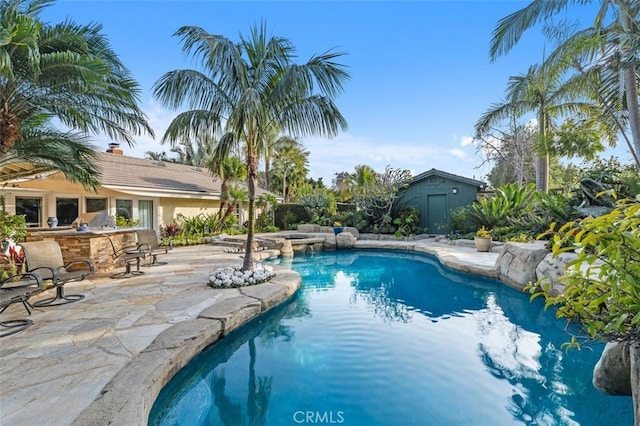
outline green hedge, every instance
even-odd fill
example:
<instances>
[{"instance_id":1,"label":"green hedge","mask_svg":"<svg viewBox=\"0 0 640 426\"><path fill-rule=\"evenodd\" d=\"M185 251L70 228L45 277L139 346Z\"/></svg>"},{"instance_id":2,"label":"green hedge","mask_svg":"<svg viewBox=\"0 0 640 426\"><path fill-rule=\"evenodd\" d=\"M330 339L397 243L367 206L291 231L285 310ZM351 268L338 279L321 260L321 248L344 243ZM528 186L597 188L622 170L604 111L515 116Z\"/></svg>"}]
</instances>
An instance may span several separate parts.
<instances>
[{"instance_id":1,"label":"green hedge","mask_svg":"<svg viewBox=\"0 0 640 426\"><path fill-rule=\"evenodd\" d=\"M275 226L282 230L293 229L293 225L309 222L312 218L307 208L304 206L298 204L288 203L277 205L275 212Z\"/></svg>"}]
</instances>

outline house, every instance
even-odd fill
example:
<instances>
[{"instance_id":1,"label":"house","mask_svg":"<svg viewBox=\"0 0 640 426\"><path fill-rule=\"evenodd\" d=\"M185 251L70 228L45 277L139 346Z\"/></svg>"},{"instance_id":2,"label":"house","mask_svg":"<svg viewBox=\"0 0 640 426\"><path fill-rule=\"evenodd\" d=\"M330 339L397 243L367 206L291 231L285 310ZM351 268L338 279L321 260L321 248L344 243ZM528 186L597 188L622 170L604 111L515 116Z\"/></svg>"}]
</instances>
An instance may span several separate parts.
<instances>
[{"instance_id":1,"label":"house","mask_svg":"<svg viewBox=\"0 0 640 426\"><path fill-rule=\"evenodd\" d=\"M460 207L470 205L476 200L478 193L486 187L486 183L476 180L441 171L434 168L418 175L413 178L408 187L401 191L397 204L399 208L415 207L420 213L420 228L427 228L428 234L445 234L451 231L449 222L450 212Z\"/></svg>"},{"instance_id":2,"label":"house","mask_svg":"<svg viewBox=\"0 0 640 426\"><path fill-rule=\"evenodd\" d=\"M160 226L169 224L180 214L190 218L202 213L209 214L217 213L220 205L221 180L211 175L207 170L175 163L136 158L122 155L122 150L112 147L107 152L99 153L100 187L96 193L88 192L81 185L69 182L61 172L41 172L25 163L6 166L0 173L0 179L3 184L0 196L7 212L25 215L29 227L46 227L48 217L57 217L59 226L69 225L82 214L105 212L113 216L121 216L139 221L139 226L159 230ZM248 202L236 206L235 213L242 224L248 217ZM266 192L257 189L257 195ZM12 166L12 170L5 169Z\"/></svg>"}]
</instances>

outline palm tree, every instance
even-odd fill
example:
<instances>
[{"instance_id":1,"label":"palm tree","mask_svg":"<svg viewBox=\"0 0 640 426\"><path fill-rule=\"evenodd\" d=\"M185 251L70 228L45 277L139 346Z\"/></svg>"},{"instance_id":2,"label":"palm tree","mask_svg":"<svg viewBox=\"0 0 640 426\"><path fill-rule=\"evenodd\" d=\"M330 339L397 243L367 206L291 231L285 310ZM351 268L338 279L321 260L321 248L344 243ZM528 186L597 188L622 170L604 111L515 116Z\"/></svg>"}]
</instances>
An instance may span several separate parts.
<instances>
[{"instance_id":1,"label":"palm tree","mask_svg":"<svg viewBox=\"0 0 640 426\"><path fill-rule=\"evenodd\" d=\"M215 139L210 137L197 137L193 140L189 139L181 141L177 143L172 143L171 152L178 154L178 163L192 166L196 168L202 168L209 167L212 158L216 143Z\"/></svg>"},{"instance_id":2,"label":"palm tree","mask_svg":"<svg viewBox=\"0 0 640 426\"><path fill-rule=\"evenodd\" d=\"M309 152L305 150L303 146L296 141L288 138L283 138L289 145L280 148L276 153L273 164L273 175L281 180L282 188L282 195L286 203L292 189L297 185L304 183L308 172L308 160Z\"/></svg>"},{"instance_id":3,"label":"palm tree","mask_svg":"<svg viewBox=\"0 0 640 426\"><path fill-rule=\"evenodd\" d=\"M600 7L592 28L593 38L607 42L609 47L613 46L615 53L615 61L609 61L606 68L596 63L596 70L599 66L602 86L618 87L617 91L625 101L610 103L598 95L599 100L611 116L618 121L616 115L620 110L626 112L633 142L627 141L638 167L640 170L640 107L638 99L640 77L638 73L639 65L640 37L638 24L640 13L640 4L635 0L599 0ZM501 19L494 30L490 48L490 55L493 60L507 53L519 40L525 31L557 14L564 12L568 5L590 3L584 0L565 0L547 1L535 0L525 7ZM604 28L603 23L608 16L613 16L616 21ZM567 43L562 43L552 55L567 48ZM590 44L581 42L580 49L587 50L591 49ZM617 105L617 110L612 109L611 105ZM569 40L570 44L575 47L574 41ZM605 51L604 46L600 45L601 51ZM617 72L611 73L611 68ZM623 84L618 84L621 78Z\"/></svg>"},{"instance_id":4,"label":"palm tree","mask_svg":"<svg viewBox=\"0 0 640 426\"><path fill-rule=\"evenodd\" d=\"M264 182L264 189L268 191L271 189L271 184L270 180L271 176L271 168L273 156L283 149L297 145L298 141L288 136L279 134L278 129L272 128L267 133L264 146L261 150L263 153L265 165Z\"/></svg>"},{"instance_id":5,"label":"palm tree","mask_svg":"<svg viewBox=\"0 0 640 426\"><path fill-rule=\"evenodd\" d=\"M155 161L161 162L166 160L166 154L167 153L163 152L146 151L145 154L145 158L150 160Z\"/></svg>"},{"instance_id":6,"label":"palm tree","mask_svg":"<svg viewBox=\"0 0 640 426\"><path fill-rule=\"evenodd\" d=\"M348 182L348 186L351 190L352 194L358 190L374 184L375 184L377 174L373 168L367 165L359 165L355 167L355 172L349 177Z\"/></svg>"},{"instance_id":7,"label":"palm tree","mask_svg":"<svg viewBox=\"0 0 640 426\"><path fill-rule=\"evenodd\" d=\"M220 231L224 225L224 219L229 216L227 214L223 219L223 214L227 203L229 203L232 208L233 204L229 202L230 196L229 184L234 182L234 181L246 179L246 169L241 160L236 157L228 157L219 162L215 158L211 157L208 162L207 165L211 173L218 176L221 180L221 190L220 205L218 213L219 222L218 227L215 231Z\"/></svg>"},{"instance_id":8,"label":"palm tree","mask_svg":"<svg viewBox=\"0 0 640 426\"><path fill-rule=\"evenodd\" d=\"M200 27L190 26L182 27L174 34L182 39L184 52L200 60L203 71L189 69L169 71L154 84L154 96L167 107L178 108L187 103L189 108L173 119L162 140L173 141L196 136L221 134L215 153L216 159L226 158L233 147L241 145L246 162L249 203L248 233L243 270L253 269L252 248L254 233L255 199L258 173L258 160L270 130L278 128L287 133L301 136L312 135L335 136L340 129L346 129L346 121L332 100L343 91L343 84L350 77L343 66L333 61L343 54L330 52L315 56L303 64L294 64L295 50L290 41L284 38L267 35L266 24L252 27L249 37L240 36L240 43L235 43L220 35L210 34Z\"/></svg>"},{"instance_id":9,"label":"palm tree","mask_svg":"<svg viewBox=\"0 0 640 426\"><path fill-rule=\"evenodd\" d=\"M475 124L476 137L480 138L489 132L491 128L503 120L513 117L521 117L530 112L535 112L538 123L538 143L536 148L537 154L535 166L536 172L536 189L548 192L550 142L552 133L556 128L555 119L580 112L586 116L599 115L599 108L585 98L579 100L584 89L577 79L562 80L560 74L551 69L535 65L530 67L525 75L514 76L510 78L504 102L492 104Z\"/></svg>"},{"instance_id":10,"label":"palm tree","mask_svg":"<svg viewBox=\"0 0 640 426\"><path fill-rule=\"evenodd\" d=\"M60 170L70 180L80 183L90 190L98 186L98 171L95 165L96 155L89 143L88 134L104 133L114 140L123 140L132 145L134 141L133 136L145 132L154 135L138 105L139 87L112 49L98 24L79 25L69 20L57 25L50 25L39 20L39 12L50 4L53 0L1 0L0 5L0 166L15 162L28 162L43 170ZM53 126L54 119L72 131L60 131Z\"/></svg>"}]
</instances>

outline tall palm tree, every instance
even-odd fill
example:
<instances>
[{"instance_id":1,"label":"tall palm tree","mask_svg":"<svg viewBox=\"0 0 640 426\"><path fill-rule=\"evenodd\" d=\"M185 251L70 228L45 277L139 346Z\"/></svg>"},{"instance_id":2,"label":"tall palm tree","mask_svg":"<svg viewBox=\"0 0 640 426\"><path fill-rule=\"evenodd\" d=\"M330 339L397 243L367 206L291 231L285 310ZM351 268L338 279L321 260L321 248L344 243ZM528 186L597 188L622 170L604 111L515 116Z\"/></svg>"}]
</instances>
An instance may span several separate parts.
<instances>
[{"instance_id":1,"label":"tall palm tree","mask_svg":"<svg viewBox=\"0 0 640 426\"><path fill-rule=\"evenodd\" d=\"M172 143L171 152L178 154L178 162L181 164L190 165L196 168L202 168L209 167L217 141L211 137L195 137L197 138L183 140L176 143Z\"/></svg>"},{"instance_id":2,"label":"tall palm tree","mask_svg":"<svg viewBox=\"0 0 640 426\"><path fill-rule=\"evenodd\" d=\"M252 248L254 233L255 199L259 157L269 131L274 128L296 135L319 135L334 137L340 129L346 129L346 121L332 100L343 91L343 84L350 77L343 65L333 61L343 54L330 52L315 56L303 64L294 64L295 50L289 39L267 35L266 24L253 26L248 37L240 36L240 43L235 43L223 36L210 34L200 27L190 26L181 27L174 35L181 37L184 52L200 60L203 71L189 69L169 71L154 84L154 96L167 107L179 109L185 102L190 109L179 114L168 127L162 140L173 141L200 135L222 134L214 155L218 158L226 158L233 147L241 145L246 162L249 203L248 234L243 266L244 271L253 269Z\"/></svg>"},{"instance_id":3,"label":"tall palm tree","mask_svg":"<svg viewBox=\"0 0 640 426\"><path fill-rule=\"evenodd\" d=\"M219 223L219 228L215 231L220 231L224 225L223 214L224 213L226 204L230 201L230 184L236 181L246 179L246 169L241 160L236 157L231 157L225 158L220 162L211 156L207 164L209 171L221 179L221 192L220 205L218 213Z\"/></svg>"},{"instance_id":4,"label":"tall palm tree","mask_svg":"<svg viewBox=\"0 0 640 426\"><path fill-rule=\"evenodd\" d=\"M154 135L138 105L139 87L112 49L98 24L80 25L68 20L56 26L40 21L39 12L52 3L52 0L1 0L0 5L0 165L16 162L26 161L43 170L60 170L72 181L77 181L89 189L96 189L98 172L95 165L96 155L89 143L88 134L103 133L115 140L122 140L132 145L134 141L133 136L144 132ZM53 126L54 118L71 131L61 131Z\"/></svg>"},{"instance_id":5,"label":"tall palm tree","mask_svg":"<svg viewBox=\"0 0 640 426\"><path fill-rule=\"evenodd\" d=\"M265 164L264 185L264 189L268 191L271 190L271 181L270 183L271 173L272 159L281 151L297 145L298 141L288 136L279 134L277 129L273 128L267 134L264 147L261 150L263 153Z\"/></svg>"},{"instance_id":6,"label":"tall palm tree","mask_svg":"<svg viewBox=\"0 0 640 426\"><path fill-rule=\"evenodd\" d=\"M528 113L535 112L538 123L538 143L536 148L537 154L535 166L536 172L536 189L548 192L549 168L549 158L551 135L556 127L554 120L560 117L565 117L575 113L582 113L586 116L599 114L599 108L583 96L584 88L576 79L563 80L559 74L552 69L534 65L529 68L526 74L511 77L509 82L504 101L492 104L488 110L482 115L475 125L476 136L480 138L501 121L513 117L521 117Z\"/></svg>"},{"instance_id":7,"label":"tall palm tree","mask_svg":"<svg viewBox=\"0 0 640 426\"><path fill-rule=\"evenodd\" d=\"M618 87L618 91L624 98L624 102L616 102L620 109L626 112L632 139L629 145L640 170L640 115L639 94L640 76L638 72L640 61L638 54L640 50L640 27L638 23L640 15L640 3L636 0L598 0L600 7L593 23L594 37L604 40L603 34L614 42L609 44L614 47L618 57L613 63L617 73L607 72L607 68L602 68L602 85ZM581 5L594 2L587 0L558 0L552 1L534 0L527 6L501 19L494 30L490 48L490 55L493 61L502 55L507 54L520 39L524 32L537 24L565 11L569 5ZM612 116L618 112L611 110L611 105L600 99ZM606 27L602 25L610 15L615 21ZM589 49L589 43L581 43L582 49ZM567 48L564 42L557 48L561 50ZM621 75L623 84L618 84ZM612 62L607 65L610 71Z\"/></svg>"},{"instance_id":8,"label":"tall palm tree","mask_svg":"<svg viewBox=\"0 0 640 426\"><path fill-rule=\"evenodd\" d=\"M281 147L276 153L273 164L273 175L281 180L282 188L282 195L286 203L291 192L291 188L295 187L296 185L304 183L308 172L308 160L309 152L305 150L303 146L294 140L287 138L285 139L289 145Z\"/></svg>"},{"instance_id":9,"label":"tall palm tree","mask_svg":"<svg viewBox=\"0 0 640 426\"><path fill-rule=\"evenodd\" d=\"M367 165L359 165L355 167L355 172L351 174L348 180L347 184L352 194L358 190L367 186L375 184L377 174L373 168Z\"/></svg>"}]
</instances>

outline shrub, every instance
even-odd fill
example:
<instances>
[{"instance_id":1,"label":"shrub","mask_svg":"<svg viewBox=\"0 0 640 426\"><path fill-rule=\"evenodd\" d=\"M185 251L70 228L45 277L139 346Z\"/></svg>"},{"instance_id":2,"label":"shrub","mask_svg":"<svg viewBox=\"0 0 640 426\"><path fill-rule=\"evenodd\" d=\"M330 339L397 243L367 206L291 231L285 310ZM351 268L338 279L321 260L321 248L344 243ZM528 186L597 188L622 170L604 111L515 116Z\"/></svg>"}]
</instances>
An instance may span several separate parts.
<instances>
[{"instance_id":1,"label":"shrub","mask_svg":"<svg viewBox=\"0 0 640 426\"><path fill-rule=\"evenodd\" d=\"M116 216L116 226L119 227L134 227L138 225L139 225L140 221L139 220L135 220L132 218L128 218L124 216Z\"/></svg>"},{"instance_id":2,"label":"shrub","mask_svg":"<svg viewBox=\"0 0 640 426\"><path fill-rule=\"evenodd\" d=\"M393 223L397 228L395 232L395 236L397 237L413 235L420 233L421 229L419 226L419 213L417 209L413 207L409 207L401 212L393 221Z\"/></svg>"},{"instance_id":3,"label":"shrub","mask_svg":"<svg viewBox=\"0 0 640 426\"><path fill-rule=\"evenodd\" d=\"M8 240L21 241L27 236L26 225L26 219L24 215L13 215L3 210L0 210L0 241Z\"/></svg>"},{"instance_id":4,"label":"shrub","mask_svg":"<svg viewBox=\"0 0 640 426\"><path fill-rule=\"evenodd\" d=\"M453 210L450 214L450 229L452 229L454 233L463 234L467 234L472 232L476 229L476 225L470 216L470 206L463 206Z\"/></svg>"},{"instance_id":5,"label":"shrub","mask_svg":"<svg viewBox=\"0 0 640 426\"><path fill-rule=\"evenodd\" d=\"M292 229L293 226L302 223L306 223L310 221L312 217L306 207L298 204L286 203L278 205L275 210L275 226L281 229Z\"/></svg>"},{"instance_id":6,"label":"shrub","mask_svg":"<svg viewBox=\"0 0 640 426\"><path fill-rule=\"evenodd\" d=\"M595 218L591 217L569 223L562 227L554 237L551 247L555 255L574 249L578 258L569 263L563 279L566 285L563 293L557 296L550 294L548 284L542 280L529 287L533 298L543 295L546 299L546 306L558 305L557 316L580 325L582 329L590 338L603 340L638 341L640 332L640 195L633 201L625 201L617 203L616 208L609 213ZM573 335L568 347L579 347L580 343Z\"/></svg>"}]
</instances>

